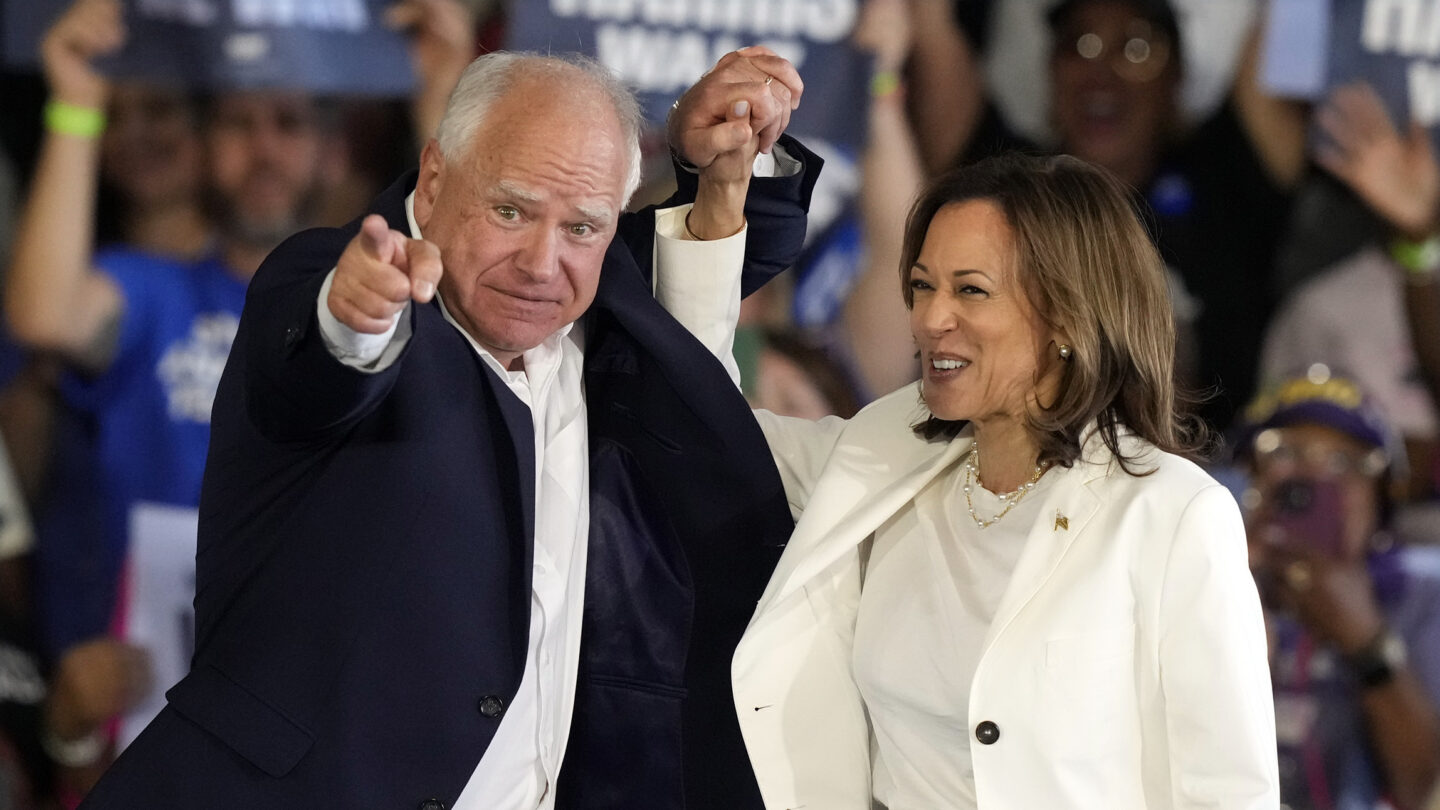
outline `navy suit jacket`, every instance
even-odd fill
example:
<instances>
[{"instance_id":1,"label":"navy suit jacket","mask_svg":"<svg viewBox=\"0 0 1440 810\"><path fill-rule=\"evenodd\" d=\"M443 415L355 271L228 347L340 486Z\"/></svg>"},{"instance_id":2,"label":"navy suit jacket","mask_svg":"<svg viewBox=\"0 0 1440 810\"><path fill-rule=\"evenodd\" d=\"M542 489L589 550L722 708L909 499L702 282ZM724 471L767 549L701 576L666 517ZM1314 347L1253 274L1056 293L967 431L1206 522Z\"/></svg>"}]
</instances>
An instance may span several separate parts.
<instances>
[{"instance_id":1,"label":"navy suit jacket","mask_svg":"<svg viewBox=\"0 0 1440 810\"><path fill-rule=\"evenodd\" d=\"M318 332L315 303L324 277L359 226L306 231L272 253L254 278L215 403L197 550L196 649L190 673L167 694L169 704L106 774L83 806L93 808L436 810L453 804L490 741L518 687L527 650L534 515L533 435L529 411L483 363L435 304L411 306L412 337L397 362L378 374L359 373L331 359ZM572 732L556 795L561 808L762 808L738 727L728 678L731 656L792 527L780 480L750 410L716 359L654 302L649 285L654 211L625 217L604 261L596 300L586 317L585 385L590 435L591 515L581 659ZM797 177L754 180L748 205L747 289L795 261L819 160L787 138L806 169ZM413 173L386 191L373 206L402 232ZM682 173L679 198L693 198L694 177Z\"/></svg>"}]
</instances>

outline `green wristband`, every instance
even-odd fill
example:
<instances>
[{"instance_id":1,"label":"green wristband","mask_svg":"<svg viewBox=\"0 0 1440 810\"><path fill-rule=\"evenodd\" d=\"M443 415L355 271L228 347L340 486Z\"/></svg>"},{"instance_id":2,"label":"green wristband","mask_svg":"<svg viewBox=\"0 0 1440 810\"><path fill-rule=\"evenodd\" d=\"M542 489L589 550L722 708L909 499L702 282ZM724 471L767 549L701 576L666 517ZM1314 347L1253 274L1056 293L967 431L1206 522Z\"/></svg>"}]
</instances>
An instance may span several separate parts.
<instances>
[{"instance_id":1,"label":"green wristband","mask_svg":"<svg viewBox=\"0 0 1440 810\"><path fill-rule=\"evenodd\" d=\"M106 117L104 111L100 109L73 105L53 100L46 103L43 114L46 129L51 133L88 138L97 138L104 132L106 125Z\"/></svg>"},{"instance_id":2,"label":"green wristband","mask_svg":"<svg viewBox=\"0 0 1440 810\"><path fill-rule=\"evenodd\" d=\"M883 70L873 74L870 81L869 90L872 98L884 98L894 94L902 89L902 82L899 75L895 71Z\"/></svg>"}]
</instances>

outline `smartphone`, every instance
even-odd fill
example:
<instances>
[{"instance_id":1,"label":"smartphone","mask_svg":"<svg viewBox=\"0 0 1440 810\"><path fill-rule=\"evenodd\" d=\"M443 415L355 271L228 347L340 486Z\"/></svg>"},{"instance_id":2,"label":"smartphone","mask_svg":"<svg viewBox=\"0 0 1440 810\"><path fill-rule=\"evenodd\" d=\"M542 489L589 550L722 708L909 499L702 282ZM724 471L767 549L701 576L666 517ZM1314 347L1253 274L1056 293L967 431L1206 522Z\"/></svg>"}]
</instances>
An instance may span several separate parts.
<instances>
[{"instance_id":1,"label":"smartphone","mask_svg":"<svg viewBox=\"0 0 1440 810\"><path fill-rule=\"evenodd\" d=\"M1272 504L1268 521L1273 530L1270 536L1275 544L1301 548L1337 557L1342 555L1342 523L1341 490L1338 482L1320 479L1292 478L1278 483L1271 497Z\"/></svg>"}]
</instances>

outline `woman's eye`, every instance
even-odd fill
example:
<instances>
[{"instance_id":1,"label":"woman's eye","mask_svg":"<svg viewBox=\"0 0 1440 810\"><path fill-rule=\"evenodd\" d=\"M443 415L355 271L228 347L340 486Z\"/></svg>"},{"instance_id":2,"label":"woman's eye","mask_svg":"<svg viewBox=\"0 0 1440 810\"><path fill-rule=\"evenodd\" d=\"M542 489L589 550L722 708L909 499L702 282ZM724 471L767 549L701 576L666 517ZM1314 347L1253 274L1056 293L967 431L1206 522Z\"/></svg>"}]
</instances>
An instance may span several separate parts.
<instances>
[{"instance_id":1,"label":"woman's eye","mask_svg":"<svg viewBox=\"0 0 1440 810\"><path fill-rule=\"evenodd\" d=\"M983 289L972 285L965 285L960 288L960 292L965 295L985 295L989 294Z\"/></svg>"},{"instance_id":2,"label":"woman's eye","mask_svg":"<svg viewBox=\"0 0 1440 810\"><path fill-rule=\"evenodd\" d=\"M909 287L912 291L919 291L932 289L931 288L930 284L924 280L912 278L908 283Z\"/></svg>"}]
</instances>

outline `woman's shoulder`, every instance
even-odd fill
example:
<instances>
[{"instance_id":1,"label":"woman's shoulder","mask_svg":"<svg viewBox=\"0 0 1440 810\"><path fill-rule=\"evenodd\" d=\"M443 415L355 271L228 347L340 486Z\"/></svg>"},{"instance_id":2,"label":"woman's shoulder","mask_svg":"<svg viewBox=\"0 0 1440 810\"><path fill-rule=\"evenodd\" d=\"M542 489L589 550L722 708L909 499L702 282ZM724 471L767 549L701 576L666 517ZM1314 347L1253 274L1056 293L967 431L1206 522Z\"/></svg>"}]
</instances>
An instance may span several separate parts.
<instances>
[{"instance_id":1,"label":"woman's shoulder","mask_svg":"<svg viewBox=\"0 0 1440 810\"><path fill-rule=\"evenodd\" d=\"M858 425L870 428L903 422L906 430L926 415L926 409L921 397L920 384L916 382L904 386L871 402L860 410L849 421L852 426Z\"/></svg>"},{"instance_id":2,"label":"woman's shoulder","mask_svg":"<svg viewBox=\"0 0 1440 810\"><path fill-rule=\"evenodd\" d=\"M943 454L953 441L967 441L968 429L957 439L939 438L927 439L916 432L914 428L930 416L921 396L918 383L911 383L870 403L845 422L837 441L836 452L845 451L847 459L883 459L887 466L902 466Z\"/></svg>"},{"instance_id":3,"label":"woman's shoulder","mask_svg":"<svg viewBox=\"0 0 1440 810\"><path fill-rule=\"evenodd\" d=\"M1193 460L1158 448L1152 442L1123 429L1117 436L1118 453L1105 444L1098 431L1092 431L1085 444L1081 463L1090 465L1099 477L1112 487L1188 502L1204 491L1214 488L1228 492L1220 482Z\"/></svg>"}]
</instances>

